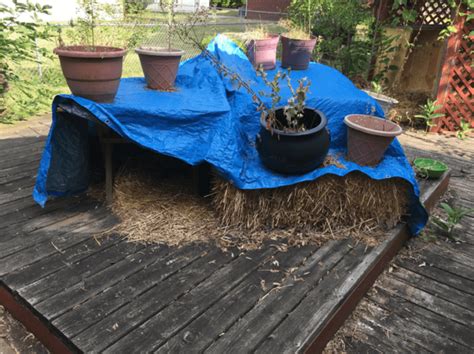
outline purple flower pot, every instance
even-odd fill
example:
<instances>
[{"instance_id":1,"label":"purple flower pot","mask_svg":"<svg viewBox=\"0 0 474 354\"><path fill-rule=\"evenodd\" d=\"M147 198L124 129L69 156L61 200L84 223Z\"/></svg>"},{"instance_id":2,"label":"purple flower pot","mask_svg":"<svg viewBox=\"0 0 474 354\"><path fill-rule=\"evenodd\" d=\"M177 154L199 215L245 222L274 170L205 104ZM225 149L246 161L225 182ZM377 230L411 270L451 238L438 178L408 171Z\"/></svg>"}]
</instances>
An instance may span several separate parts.
<instances>
[{"instance_id":1,"label":"purple flower pot","mask_svg":"<svg viewBox=\"0 0 474 354\"><path fill-rule=\"evenodd\" d=\"M307 40L292 39L281 35L282 43L282 67L287 68L291 67L292 70L307 70L312 54L314 48L316 43L316 38L312 37L311 39Z\"/></svg>"},{"instance_id":2,"label":"purple flower pot","mask_svg":"<svg viewBox=\"0 0 474 354\"><path fill-rule=\"evenodd\" d=\"M276 56L277 48L279 40L279 35L270 35L269 38L256 40L251 40L247 47L247 54L252 65L256 68L260 67L261 64L264 70L270 70L275 68L276 64Z\"/></svg>"}]
</instances>

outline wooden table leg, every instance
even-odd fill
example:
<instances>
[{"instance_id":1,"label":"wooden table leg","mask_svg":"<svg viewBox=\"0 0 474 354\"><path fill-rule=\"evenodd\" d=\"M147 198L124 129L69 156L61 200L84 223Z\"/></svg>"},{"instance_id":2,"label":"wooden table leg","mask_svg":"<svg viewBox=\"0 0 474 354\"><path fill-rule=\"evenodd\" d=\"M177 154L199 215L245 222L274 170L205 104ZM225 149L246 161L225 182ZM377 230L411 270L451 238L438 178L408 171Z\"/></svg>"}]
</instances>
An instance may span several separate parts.
<instances>
[{"instance_id":1,"label":"wooden table leg","mask_svg":"<svg viewBox=\"0 0 474 354\"><path fill-rule=\"evenodd\" d=\"M106 142L103 144L104 148L105 170L105 179L106 199L107 204L111 204L113 200L113 162L112 158L113 150L113 144L109 142Z\"/></svg>"},{"instance_id":2,"label":"wooden table leg","mask_svg":"<svg viewBox=\"0 0 474 354\"><path fill-rule=\"evenodd\" d=\"M210 182L210 166L206 163L204 163L193 167L193 182L195 193L202 197L204 197L210 194L211 187Z\"/></svg>"}]
</instances>

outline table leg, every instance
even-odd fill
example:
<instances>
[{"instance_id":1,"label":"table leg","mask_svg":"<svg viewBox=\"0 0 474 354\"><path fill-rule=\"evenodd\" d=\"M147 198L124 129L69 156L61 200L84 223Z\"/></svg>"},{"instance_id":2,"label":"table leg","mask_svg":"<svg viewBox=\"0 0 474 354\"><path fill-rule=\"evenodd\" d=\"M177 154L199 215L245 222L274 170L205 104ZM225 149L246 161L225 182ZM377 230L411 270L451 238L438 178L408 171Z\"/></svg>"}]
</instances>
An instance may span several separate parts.
<instances>
[{"instance_id":1,"label":"table leg","mask_svg":"<svg viewBox=\"0 0 474 354\"><path fill-rule=\"evenodd\" d=\"M113 149L113 144L111 143L104 143L104 150L105 168L106 196L106 200L108 204L111 204L113 200L113 163L112 159Z\"/></svg>"},{"instance_id":2,"label":"table leg","mask_svg":"<svg viewBox=\"0 0 474 354\"><path fill-rule=\"evenodd\" d=\"M206 163L194 166L193 167L193 182L195 193L202 197L206 196L210 194L211 187L210 182L210 166Z\"/></svg>"}]
</instances>

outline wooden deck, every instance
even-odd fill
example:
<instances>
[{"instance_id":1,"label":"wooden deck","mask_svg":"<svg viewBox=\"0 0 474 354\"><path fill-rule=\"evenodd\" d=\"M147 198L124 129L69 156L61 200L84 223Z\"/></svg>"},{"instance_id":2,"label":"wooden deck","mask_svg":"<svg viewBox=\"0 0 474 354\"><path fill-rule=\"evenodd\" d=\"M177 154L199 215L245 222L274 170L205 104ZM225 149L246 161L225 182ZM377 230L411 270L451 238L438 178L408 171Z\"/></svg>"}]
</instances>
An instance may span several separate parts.
<instances>
[{"instance_id":1,"label":"wooden deck","mask_svg":"<svg viewBox=\"0 0 474 354\"><path fill-rule=\"evenodd\" d=\"M341 329L339 334L330 346L342 349L338 340L345 342L345 350L350 353L385 352L417 352L472 353L474 343L474 216L464 217L457 235L459 243L448 242L444 237L431 230L429 239L422 238L411 240L407 248L398 255L361 302L352 316ZM445 198L451 205L467 208L474 208L474 144L472 140L460 141L454 138L410 133L402 136L401 140L409 156L414 157L432 157L442 160L450 166L452 173L449 192Z\"/></svg>"},{"instance_id":2,"label":"wooden deck","mask_svg":"<svg viewBox=\"0 0 474 354\"><path fill-rule=\"evenodd\" d=\"M34 177L48 125L46 120L37 120L24 127L5 130L0 137L0 147L5 152L0 159L0 302L48 347L55 352L199 352L217 353L230 352L272 352L319 351L323 348L382 270L408 237L405 224L395 228L383 243L375 248L352 244L348 241L332 241L320 248L314 247L291 248L285 253L270 244L260 250L240 253L236 251L226 253L209 246L174 248L133 244L116 237L97 240L92 235L114 224L115 219L106 209L84 196L51 201L44 210L35 205L31 198ZM432 206L448 183L447 177L437 184L423 184L423 198L428 206Z\"/></svg>"}]
</instances>

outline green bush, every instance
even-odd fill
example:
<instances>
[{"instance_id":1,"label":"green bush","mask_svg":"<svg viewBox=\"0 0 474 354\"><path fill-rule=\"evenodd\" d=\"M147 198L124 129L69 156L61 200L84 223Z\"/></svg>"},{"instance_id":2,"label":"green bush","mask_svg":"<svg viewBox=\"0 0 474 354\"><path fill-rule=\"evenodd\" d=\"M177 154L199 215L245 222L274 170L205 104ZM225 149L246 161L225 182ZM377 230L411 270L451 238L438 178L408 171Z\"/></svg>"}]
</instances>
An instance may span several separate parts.
<instances>
[{"instance_id":1,"label":"green bush","mask_svg":"<svg viewBox=\"0 0 474 354\"><path fill-rule=\"evenodd\" d=\"M320 38L313 54L317 60L332 66L349 76L364 75L368 72L371 55L371 29L374 19L371 10L359 0L293 0L288 10L291 25L311 33Z\"/></svg>"},{"instance_id":2,"label":"green bush","mask_svg":"<svg viewBox=\"0 0 474 354\"><path fill-rule=\"evenodd\" d=\"M10 91L15 85L17 86L23 83L18 73L18 68L24 66L25 63L35 63L37 56L46 55L47 53L36 45L37 41L44 39L49 37L51 28L40 24L39 21L34 20L37 15L43 13L48 13L50 6L46 5L42 5L28 1L20 0L14 0L11 5L0 4L0 122L9 119L11 115L9 101L15 95ZM27 20L31 16L33 20ZM32 90L30 85L28 90Z\"/></svg>"},{"instance_id":3,"label":"green bush","mask_svg":"<svg viewBox=\"0 0 474 354\"><path fill-rule=\"evenodd\" d=\"M326 62L340 70L348 76L365 75L368 70L371 56L372 35L371 30L374 18L370 9L362 5L359 0L323 0L318 14L315 18L312 29L313 34L323 38L317 48L317 54L323 62Z\"/></svg>"},{"instance_id":4,"label":"green bush","mask_svg":"<svg viewBox=\"0 0 474 354\"><path fill-rule=\"evenodd\" d=\"M242 0L211 0L210 5L213 6L225 8L238 8L244 5L246 1Z\"/></svg>"},{"instance_id":5,"label":"green bush","mask_svg":"<svg viewBox=\"0 0 474 354\"><path fill-rule=\"evenodd\" d=\"M57 94L64 93L69 91L66 84L65 80L59 67L54 67L43 70L42 79L35 73L29 72L22 73L22 77L30 79L15 80L11 85L10 90L5 99L7 110L5 114L0 119L0 123L11 123L20 120L24 120L32 116L50 111L53 97Z\"/></svg>"}]
</instances>

